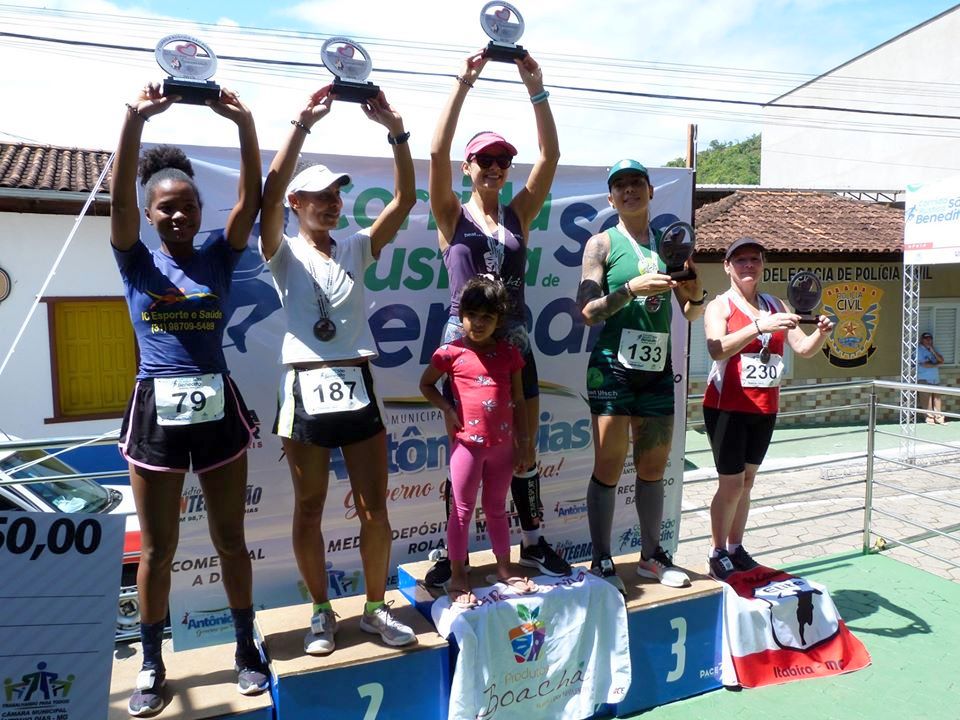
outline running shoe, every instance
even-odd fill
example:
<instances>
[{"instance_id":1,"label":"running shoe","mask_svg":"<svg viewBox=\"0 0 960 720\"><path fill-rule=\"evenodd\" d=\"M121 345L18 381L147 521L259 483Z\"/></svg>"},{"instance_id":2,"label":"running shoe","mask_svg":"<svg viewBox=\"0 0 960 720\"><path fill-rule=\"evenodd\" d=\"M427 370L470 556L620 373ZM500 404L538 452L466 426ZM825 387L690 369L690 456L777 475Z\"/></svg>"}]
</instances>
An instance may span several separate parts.
<instances>
[{"instance_id":1,"label":"running shoe","mask_svg":"<svg viewBox=\"0 0 960 720\"><path fill-rule=\"evenodd\" d=\"M431 551L427 558L435 563L427 572L423 581L425 586L433 588L445 588L450 579L452 572L446 549L440 548ZM465 566L469 571L469 561Z\"/></svg>"},{"instance_id":2,"label":"running shoe","mask_svg":"<svg viewBox=\"0 0 960 720\"><path fill-rule=\"evenodd\" d=\"M650 559L644 559L641 554L637 567L637 574L642 577L655 579L665 586L678 588L688 586L690 582L689 577L680 569L673 565L671 556L659 545Z\"/></svg>"},{"instance_id":3,"label":"running shoe","mask_svg":"<svg viewBox=\"0 0 960 720\"><path fill-rule=\"evenodd\" d=\"M326 609L313 615L311 619L311 625L304 638L304 652L310 655L325 655L331 653L335 648L335 634L338 629L337 614L331 609Z\"/></svg>"},{"instance_id":4,"label":"running shoe","mask_svg":"<svg viewBox=\"0 0 960 720\"><path fill-rule=\"evenodd\" d=\"M270 682L268 670L258 651L253 645L244 649L238 649L235 658L235 671L237 675L237 689L239 693L247 696L259 694L269 688Z\"/></svg>"},{"instance_id":5,"label":"running shoe","mask_svg":"<svg viewBox=\"0 0 960 720\"><path fill-rule=\"evenodd\" d=\"M521 545L520 551L519 564L526 567L536 568L543 574L556 577L567 576L571 575L571 567L568 562L558 555L544 538L540 537L536 544L528 546Z\"/></svg>"},{"instance_id":6,"label":"running shoe","mask_svg":"<svg viewBox=\"0 0 960 720\"><path fill-rule=\"evenodd\" d=\"M755 561L742 545L733 552L728 554L731 561L736 571L746 571L759 567L759 563Z\"/></svg>"},{"instance_id":7,"label":"running shoe","mask_svg":"<svg viewBox=\"0 0 960 720\"><path fill-rule=\"evenodd\" d=\"M617 574L615 566L610 556L602 556L599 560L594 562L591 566L590 572L595 575L605 580L616 588L622 595L626 596L626 589L624 584Z\"/></svg>"},{"instance_id":8,"label":"running shoe","mask_svg":"<svg viewBox=\"0 0 960 720\"><path fill-rule=\"evenodd\" d=\"M726 550L719 550L716 556L708 558L708 571L710 576L721 582L726 581L730 575L737 571L731 558Z\"/></svg>"},{"instance_id":9,"label":"running shoe","mask_svg":"<svg viewBox=\"0 0 960 720\"><path fill-rule=\"evenodd\" d=\"M161 711L164 704L162 694L162 689L165 684L165 668L156 669L152 668L144 668L137 674L135 689L128 703L128 711L131 716L138 717L145 717L153 715Z\"/></svg>"},{"instance_id":10,"label":"running shoe","mask_svg":"<svg viewBox=\"0 0 960 720\"><path fill-rule=\"evenodd\" d=\"M360 620L360 630L373 634L379 634L384 643L393 646L403 646L417 642L417 636L411 628L397 620L392 613L391 607L392 603L384 603L373 611L368 613L365 608Z\"/></svg>"}]
</instances>

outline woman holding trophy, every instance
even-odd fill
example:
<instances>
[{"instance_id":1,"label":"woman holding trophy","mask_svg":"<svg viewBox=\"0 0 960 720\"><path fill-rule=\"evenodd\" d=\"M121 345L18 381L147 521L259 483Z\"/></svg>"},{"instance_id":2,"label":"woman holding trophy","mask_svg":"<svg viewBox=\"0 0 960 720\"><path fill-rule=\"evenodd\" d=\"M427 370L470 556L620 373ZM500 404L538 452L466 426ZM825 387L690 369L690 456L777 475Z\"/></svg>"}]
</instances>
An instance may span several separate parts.
<instances>
[{"instance_id":1,"label":"woman holding trophy","mask_svg":"<svg viewBox=\"0 0 960 720\"><path fill-rule=\"evenodd\" d=\"M505 284L510 304L498 334L516 347L524 358L523 393L528 407L526 426L518 429L518 443L530 443L524 471L516 473L511 482L511 492L523 532L519 563L555 577L570 573L570 565L557 554L540 534L540 493L535 448L539 418L539 386L535 360L527 333L524 294L525 267L530 226L541 209L549 191L560 156L556 127L544 87L541 68L529 53L514 61L531 102L537 128L540 154L522 188L507 203L501 203L500 195L518 150L504 138L491 130L477 133L467 143L459 170L471 181L470 199L464 204L453 188L451 149L464 101L489 60L484 50L467 57L441 114L432 140L429 179L430 206L437 223L439 244L450 279L451 307L442 342L447 343L464 336L458 305L461 289L475 275L490 274ZM427 575L427 584L440 587L450 579L450 561L442 558Z\"/></svg>"},{"instance_id":2,"label":"woman holding trophy","mask_svg":"<svg viewBox=\"0 0 960 720\"><path fill-rule=\"evenodd\" d=\"M186 472L191 468L198 474L207 510L210 535L217 553L235 628L237 687L242 694L255 694L268 688L267 671L253 642L252 571L244 534L247 452L251 431L247 410L226 365L222 347L232 273L245 248L260 206L260 155L253 117L233 92L223 89L216 101L206 101L212 110L238 126L241 158L238 196L221 238L199 249L193 243L201 224L201 200L190 162L180 149L162 145L144 153L139 166L140 181L144 186L145 216L160 238L159 249L150 251L140 239L141 212L137 203L138 154L144 124L180 98L162 96L159 84L148 83L127 109L114 164L111 191L111 244L122 278L139 349L137 383L122 423L120 449L128 462L143 544L138 576L143 664L127 709L135 717L153 715L162 709L166 673L161 651L171 578L171 566L178 544L181 494ZM186 322L183 317L200 314L210 322Z\"/></svg>"},{"instance_id":3,"label":"woman holding trophy","mask_svg":"<svg viewBox=\"0 0 960 720\"><path fill-rule=\"evenodd\" d=\"M288 320L280 357L283 368L275 432L280 435L293 480L295 499L292 535L294 552L303 580L313 600L313 614L303 647L308 654L326 654L334 651L337 620L329 602L322 519L328 484L331 448L342 449L360 522L360 553L363 566L367 600L360 624L362 630L379 635L386 644L398 646L416 642L416 634L397 620L384 602L392 537L387 511L387 448L385 428L374 389L369 362L378 354L367 320L362 276L398 231L416 202L414 168L401 116L389 104L381 91L360 104L367 118L385 127L395 163L395 194L371 226L348 237L333 238L342 210L341 187L350 182L349 175L316 164L294 174L301 148L317 122L330 113L334 98L329 85L314 93L292 121L289 136L271 164L263 193L261 252L268 263ZM300 231L293 238L284 234L286 206L296 216Z\"/></svg>"}]
</instances>

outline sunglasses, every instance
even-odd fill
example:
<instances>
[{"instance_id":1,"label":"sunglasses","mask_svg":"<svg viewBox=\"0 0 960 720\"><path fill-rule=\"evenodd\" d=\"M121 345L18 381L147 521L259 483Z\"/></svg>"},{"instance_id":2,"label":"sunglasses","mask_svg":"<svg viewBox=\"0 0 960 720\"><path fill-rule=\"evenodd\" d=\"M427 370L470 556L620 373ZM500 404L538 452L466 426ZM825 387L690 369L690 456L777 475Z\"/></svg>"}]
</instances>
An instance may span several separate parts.
<instances>
[{"instance_id":1,"label":"sunglasses","mask_svg":"<svg viewBox=\"0 0 960 720\"><path fill-rule=\"evenodd\" d=\"M512 164L512 157L505 155L498 155L496 156L484 154L475 154L472 158L478 165L482 169L489 169L495 162L500 169L508 169Z\"/></svg>"}]
</instances>

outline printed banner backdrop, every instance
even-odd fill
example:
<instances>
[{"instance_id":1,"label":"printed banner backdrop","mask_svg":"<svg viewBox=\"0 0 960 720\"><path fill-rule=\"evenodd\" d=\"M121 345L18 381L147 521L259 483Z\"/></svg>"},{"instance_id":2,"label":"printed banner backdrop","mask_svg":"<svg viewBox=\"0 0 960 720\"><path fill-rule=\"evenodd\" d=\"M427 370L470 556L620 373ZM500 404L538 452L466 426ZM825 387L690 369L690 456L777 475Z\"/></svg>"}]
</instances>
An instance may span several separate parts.
<instances>
[{"instance_id":1,"label":"printed banner backdrop","mask_svg":"<svg viewBox=\"0 0 960 720\"><path fill-rule=\"evenodd\" d=\"M908 185L905 200L904 233L904 262L910 264L950 264L960 262L960 175L930 184Z\"/></svg>"},{"instance_id":2,"label":"printed banner backdrop","mask_svg":"<svg viewBox=\"0 0 960 720\"><path fill-rule=\"evenodd\" d=\"M604 167L560 167L548 203L533 224L529 245L526 295L529 327L541 381L540 430L537 438L546 536L570 562L590 558L585 496L592 467L592 433L585 393L586 361L599 328L584 327L575 303L583 246L591 235L616 223L616 215L608 205ZM439 342L449 307L449 289L425 190L418 189L419 200L403 230L365 275L369 321L380 355L372 365L378 394L384 402L388 434L390 515L394 538L391 566L424 558L430 550L445 545L445 521L442 489L447 477L448 444L441 415L419 395L419 376ZM280 373L278 356L285 325L277 294L253 238L233 277L229 325L224 341L229 367L259 425L249 455L247 539L253 561L256 607L273 607L309 601L295 564L290 541L293 492L279 441L271 433ZM170 609L176 649L233 641L230 614L220 582L218 560L208 539L205 510L196 478L188 477L182 500L180 544L174 566ZM359 525L341 454L333 452L324 526L331 597L350 595L364 591L358 544ZM393 193L392 159L313 155L308 159L351 174L352 184L344 188L343 234L369 226ZM684 448L687 324L674 301L672 357L677 401L672 456L665 478L666 496L662 543L674 551L678 537ZM237 151L218 148L184 148L193 161L204 197L204 242L219 232L235 199ZM652 216L656 228L691 216L691 173L687 169L651 170L655 189ZM640 540L633 501L635 476L629 456L623 471L614 528L614 554L639 551ZM482 511L478 509L470 549L489 548ZM531 166L514 167L502 198L508 202ZM418 188L426 187L427 162L416 161ZM154 232L144 225L143 237L156 243ZM519 543L519 522L512 516L512 531ZM297 232L292 215L286 233ZM273 153L264 153L265 170Z\"/></svg>"},{"instance_id":3,"label":"printed banner backdrop","mask_svg":"<svg viewBox=\"0 0 960 720\"><path fill-rule=\"evenodd\" d=\"M103 515L17 512L0 514L0 586L3 590L3 622L0 626L0 676L3 680L0 708L1 720L84 720L107 717L116 626L117 592L120 582L125 522L121 515Z\"/></svg>"},{"instance_id":4,"label":"printed banner backdrop","mask_svg":"<svg viewBox=\"0 0 960 720\"><path fill-rule=\"evenodd\" d=\"M847 628L825 587L815 582L778 570L761 566L752 571L736 573L724 585L723 662L722 683L728 686L757 687L784 683L804 678L823 677L854 671L870 665L870 657L865 647Z\"/></svg>"}]
</instances>

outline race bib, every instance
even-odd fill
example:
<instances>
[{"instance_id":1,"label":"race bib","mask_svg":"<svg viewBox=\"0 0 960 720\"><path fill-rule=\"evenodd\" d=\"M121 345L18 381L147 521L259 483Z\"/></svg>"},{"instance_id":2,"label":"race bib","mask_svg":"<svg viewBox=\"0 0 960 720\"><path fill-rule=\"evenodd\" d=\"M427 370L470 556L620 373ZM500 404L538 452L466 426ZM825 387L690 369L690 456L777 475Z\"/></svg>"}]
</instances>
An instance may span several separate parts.
<instances>
[{"instance_id":1,"label":"race bib","mask_svg":"<svg viewBox=\"0 0 960 720\"><path fill-rule=\"evenodd\" d=\"M657 372L664 370L668 350L669 333L662 333L623 329L621 333L618 355L618 361L626 367L638 370Z\"/></svg>"},{"instance_id":2,"label":"race bib","mask_svg":"<svg viewBox=\"0 0 960 720\"><path fill-rule=\"evenodd\" d=\"M741 357L741 387L775 387L779 386L783 371L783 358L780 354L771 353L767 363L762 362L758 353L743 353Z\"/></svg>"},{"instance_id":3,"label":"race bib","mask_svg":"<svg viewBox=\"0 0 960 720\"><path fill-rule=\"evenodd\" d=\"M158 425L190 425L221 420L224 415L224 387L223 374L213 373L194 376L154 378L154 390Z\"/></svg>"},{"instance_id":4,"label":"race bib","mask_svg":"<svg viewBox=\"0 0 960 720\"><path fill-rule=\"evenodd\" d=\"M368 405L370 401L363 379L361 366L345 366L298 371L303 408L311 415L319 415L331 413L358 410Z\"/></svg>"}]
</instances>

